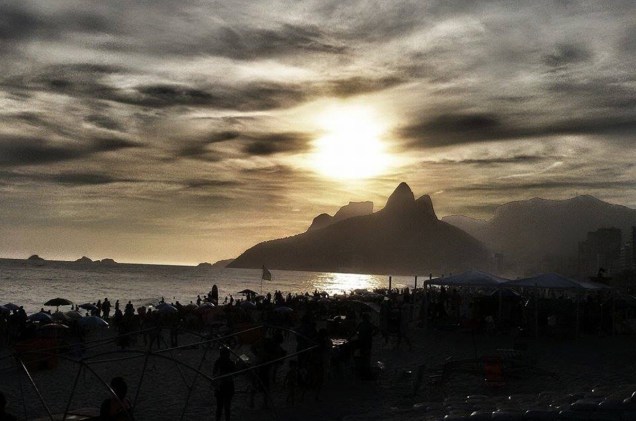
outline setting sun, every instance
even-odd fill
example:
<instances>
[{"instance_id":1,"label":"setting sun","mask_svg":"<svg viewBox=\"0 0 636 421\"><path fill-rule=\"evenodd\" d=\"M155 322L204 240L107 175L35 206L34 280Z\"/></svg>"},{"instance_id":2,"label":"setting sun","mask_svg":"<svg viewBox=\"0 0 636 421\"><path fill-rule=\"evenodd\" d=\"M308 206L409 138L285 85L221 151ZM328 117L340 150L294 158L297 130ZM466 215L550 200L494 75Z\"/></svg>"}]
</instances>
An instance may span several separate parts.
<instances>
[{"instance_id":1,"label":"setting sun","mask_svg":"<svg viewBox=\"0 0 636 421\"><path fill-rule=\"evenodd\" d=\"M389 158L381 139L384 131L378 115L370 108L362 106L337 106L318 116L318 123L325 134L314 141L315 151L311 159L315 170L327 177L338 179L359 179L368 178L382 173L388 165Z\"/></svg>"}]
</instances>

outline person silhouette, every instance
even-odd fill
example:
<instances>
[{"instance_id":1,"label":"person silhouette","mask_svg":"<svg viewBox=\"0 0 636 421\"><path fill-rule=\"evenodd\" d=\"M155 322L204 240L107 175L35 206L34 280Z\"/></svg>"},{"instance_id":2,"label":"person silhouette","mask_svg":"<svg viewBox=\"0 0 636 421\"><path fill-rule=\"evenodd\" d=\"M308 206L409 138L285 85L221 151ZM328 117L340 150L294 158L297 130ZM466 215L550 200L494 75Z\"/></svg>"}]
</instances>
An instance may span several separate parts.
<instances>
[{"instance_id":1,"label":"person silhouette","mask_svg":"<svg viewBox=\"0 0 636 421\"><path fill-rule=\"evenodd\" d=\"M229 421L231 412L231 403L234 392L234 382L231 375L220 380L219 384L216 387L215 394L217 406L216 411L216 421L220 421L224 412L225 414L225 420ZM238 370L237 369L236 365L230 358L230 350L225 346L220 349L220 355L214 364L213 373L216 376L220 376L232 373Z\"/></svg>"},{"instance_id":2,"label":"person silhouette","mask_svg":"<svg viewBox=\"0 0 636 421\"><path fill-rule=\"evenodd\" d=\"M130 402L126 397L127 391L127 385L125 381L122 377L114 377L111 381L110 386L116 396L111 397L103 401L100 408L100 421L123 421L132 420L132 406Z\"/></svg>"}]
</instances>

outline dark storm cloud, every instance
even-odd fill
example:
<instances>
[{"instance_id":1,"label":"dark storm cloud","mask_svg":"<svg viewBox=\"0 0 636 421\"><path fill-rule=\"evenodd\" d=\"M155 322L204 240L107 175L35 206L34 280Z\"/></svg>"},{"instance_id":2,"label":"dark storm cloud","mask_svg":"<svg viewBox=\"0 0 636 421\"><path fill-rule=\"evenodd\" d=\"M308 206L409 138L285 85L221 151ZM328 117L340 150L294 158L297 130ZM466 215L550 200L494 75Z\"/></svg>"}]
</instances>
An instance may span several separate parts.
<instances>
[{"instance_id":1,"label":"dark storm cloud","mask_svg":"<svg viewBox=\"0 0 636 421\"><path fill-rule=\"evenodd\" d=\"M80 158L85 155L85 151L69 146L60 146L54 145L44 139L35 138L3 137L0 141L0 165L4 166L25 165L38 165Z\"/></svg>"},{"instance_id":2,"label":"dark storm cloud","mask_svg":"<svg viewBox=\"0 0 636 421\"><path fill-rule=\"evenodd\" d=\"M546 157L535 155L510 155L512 156L478 158L460 159L446 159L438 161L423 161L422 164L427 165L445 165L449 164L470 165L488 165L511 164L515 164L534 163L542 161L546 159Z\"/></svg>"},{"instance_id":3,"label":"dark storm cloud","mask_svg":"<svg viewBox=\"0 0 636 421\"><path fill-rule=\"evenodd\" d=\"M94 125L99 128L116 131L124 131L124 127L117 121L106 115L92 114L85 117L85 121Z\"/></svg>"},{"instance_id":4,"label":"dark storm cloud","mask_svg":"<svg viewBox=\"0 0 636 421\"><path fill-rule=\"evenodd\" d=\"M291 153L306 150L310 147L309 143L313 136L306 133L285 132L287 133L276 133L257 135L247 135L248 142L243 149L244 152L251 155L263 156L272 155L278 153Z\"/></svg>"},{"instance_id":5,"label":"dark storm cloud","mask_svg":"<svg viewBox=\"0 0 636 421\"><path fill-rule=\"evenodd\" d=\"M530 189L543 190L563 190L574 191L588 189L598 189L600 190L617 188L618 189L631 189L636 188L636 182L631 180L627 181L618 180L612 181L605 181L583 180L576 179L572 180L557 180L535 181L528 181L509 183L498 183L490 184L470 185L445 189L446 192L481 192L488 191L497 192L526 190Z\"/></svg>"},{"instance_id":6,"label":"dark storm cloud","mask_svg":"<svg viewBox=\"0 0 636 421\"><path fill-rule=\"evenodd\" d=\"M64 173L57 175L51 176L49 180L60 184L77 186L92 185L102 185L123 182L130 182L134 180L119 178L107 174L93 173Z\"/></svg>"},{"instance_id":7,"label":"dark storm cloud","mask_svg":"<svg viewBox=\"0 0 636 421\"><path fill-rule=\"evenodd\" d=\"M556 46L554 51L544 56L543 60L546 65L553 67L560 67L565 65L587 61L592 58L592 54L590 50L579 44L561 44Z\"/></svg>"},{"instance_id":8,"label":"dark storm cloud","mask_svg":"<svg viewBox=\"0 0 636 421\"><path fill-rule=\"evenodd\" d=\"M406 82L406 78L395 76L389 76L378 78L370 78L358 76L345 79L337 80L327 82L326 90L334 96L339 97L349 97L367 93L376 92L397 86Z\"/></svg>"},{"instance_id":9,"label":"dark storm cloud","mask_svg":"<svg viewBox=\"0 0 636 421\"><path fill-rule=\"evenodd\" d=\"M196 179L194 180L189 180L184 183L187 188L194 189L222 188L231 188L243 185L240 182L231 180L205 179Z\"/></svg>"},{"instance_id":10,"label":"dark storm cloud","mask_svg":"<svg viewBox=\"0 0 636 421\"><path fill-rule=\"evenodd\" d=\"M209 145L232 140L239 138L240 133L236 131L223 131L221 132L214 132L207 136L202 140L195 140L187 142L185 145L179 148L176 154L176 158L185 158L196 159L211 162L219 162L222 158L221 154L208 149Z\"/></svg>"},{"instance_id":11,"label":"dark storm cloud","mask_svg":"<svg viewBox=\"0 0 636 421\"><path fill-rule=\"evenodd\" d=\"M341 54L346 52L347 48L341 43L335 42L325 32L315 25L282 24L278 27L269 29L230 27L221 28L201 46L209 54L241 60L252 60L261 58L276 57L316 52L321 53ZM201 54L200 50L194 48L186 51L186 53ZM205 45L209 46L206 50Z\"/></svg>"},{"instance_id":12,"label":"dark storm cloud","mask_svg":"<svg viewBox=\"0 0 636 421\"><path fill-rule=\"evenodd\" d=\"M82 145L73 145L66 143L57 143L46 139L34 137L24 137L5 135L0 135L0 166L42 165L47 164L84 158L100 152L118 151L124 148L134 147L139 145L126 140L115 138L99 138Z\"/></svg>"},{"instance_id":13,"label":"dark storm cloud","mask_svg":"<svg viewBox=\"0 0 636 421\"><path fill-rule=\"evenodd\" d=\"M636 89L630 87L630 81L622 78L615 78L608 80L591 76L582 81L577 80L559 79L550 82L546 88L547 94L554 98L560 98L565 101L578 102L577 108L584 110L594 110L601 106L611 108L614 115L623 115L629 113L636 113Z\"/></svg>"},{"instance_id":14,"label":"dark storm cloud","mask_svg":"<svg viewBox=\"0 0 636 421\"><path fill-rule=\"evenodd\" d=\"M148 108L161 109L175 107L204 107L220 109L229 109L241 111L257 111L289 108L298 105L307 99L308 95L303 87L299 85L268 82L256 83L234 86L212 86L200 87L181 84L164 84L140 85L131 90L118 89L99 82L90 82L80 85L70 84L51 88L71 95L83 97L89 99L99 99Z\"/></svg>"},{"instance_id":15,"label":"dark storm cloud","mask_svg":"<svg viewBox=\"0 0 636 421\"><path fill-rule=\"evenodd\" d=\"M636 25L632 25L627 29L625 34L620 43L620 47L627 53L632 53L636 52Z\"/></svg>"},{"instance_id":16,"label":"dark storm cloud","mask_svg":"<svg viewBox=\"0 0 636 421\"><path fill-rule=\"evenodd\" d=\"M138 147L143 146L139 144L125 139L114 137L107 137L105 138L98 138L94 139L89 147L90 152L108 152L121 150L121 149Z\"/></svg>"},{"instance_id":17,"label":"dark storm cloud","mask_svg":"<svg viewBox=\"0 0 636 421\"><path fill-rule=\"evenodd\" d=\"M45 14L38 13L24 3L8 1L0 4L0 40L9 42L0 44L0 49L19 48L18 42L37 39L55 40L70 32L97 33L105 33L112 30L109 20L95 14L78 10L67 10Z\"/></svg>"},{"instance_id":18,"label":"dark storm cloud","mask_svg":"<svg viewBox=\"0 0 636 421\"><path fill-rule=\"evenodd\" d=\"M437 116L419 123L404 127L397 132L399 136L408 140L414 145L426 147L434 147L481 142L535 138L563 135L603 135L633 138L636 128L636 119L629 116L622 117L606 116L583 118L574 118L549 122L527 122L518 123L505 116L492 113L466 113L456 114L450 113Z\"/></svg>"}]
</instances>

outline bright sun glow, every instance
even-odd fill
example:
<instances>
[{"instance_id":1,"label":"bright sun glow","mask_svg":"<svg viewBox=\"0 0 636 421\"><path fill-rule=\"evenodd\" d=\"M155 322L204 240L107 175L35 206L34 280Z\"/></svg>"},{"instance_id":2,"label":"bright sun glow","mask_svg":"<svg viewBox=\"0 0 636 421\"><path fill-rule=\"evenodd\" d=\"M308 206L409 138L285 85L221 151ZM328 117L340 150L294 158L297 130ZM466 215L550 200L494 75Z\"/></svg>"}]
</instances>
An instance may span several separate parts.
<instances>
[{"instance_id":1,"label":"bright sun glow","mask_svg":"<svg viewBox=\"0 0 636 421\"><path fill-rule=\"evenodd\" d=\"M318 117L318 124L325 134L314 142L315 151L311 160L315 170L327 177L338 179L364 179L380 174L387 168L389 159L381 140L384 130L379 118L373 110L365 106L336 106Z\"/></svg>"}]
</instances>

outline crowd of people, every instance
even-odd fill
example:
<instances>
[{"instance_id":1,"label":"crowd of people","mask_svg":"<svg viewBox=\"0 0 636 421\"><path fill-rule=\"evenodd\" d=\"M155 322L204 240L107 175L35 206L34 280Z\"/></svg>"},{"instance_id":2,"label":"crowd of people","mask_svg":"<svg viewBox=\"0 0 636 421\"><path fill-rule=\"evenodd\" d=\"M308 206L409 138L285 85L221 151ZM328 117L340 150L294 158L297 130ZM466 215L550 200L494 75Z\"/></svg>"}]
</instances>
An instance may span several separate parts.
<instances>
[{"instance_id":1,"label":"crowd of people","mask_svg":"<svg viewBox=\"0 0 636 421\"><path fill-rule=\"evenodd\" d=\"M169 303L162 297L156 305L135 307L130 300L122 306L117 299L113 306L108 298L74 308L107 321L112 329L117 329L116 344L123 349L133 346L143 346L147 349L178 346L182 332L198 332L202 338L228 337L223 342L213 369L213 377L221 377L215 385L216 419L230 419L235 386L235 372L251 375L250 404L255 407L259 401L263 408L270 406L270 389L280 379L286 391L286 404L292 406L305 399L307 394L318 400L327 379L345 369L351 369L362 379L373 379L377 370L371 363L375 336L379 336L386 346L401 347L404 343L410 350L412 326L451 324L488 332L492 325L503 331L504 322L517 327L530 324L527 308L533 309L534 317L550 323L551 314L565 314L571 306L566 296L542 298L536 311L533 302L539 298L525 299L521 294L499 295L442 287L414 291L408 288L369 292L361 291L333 298L316 290L312 293L294 294L277 291L263 295L245 289L240 300L229 294L220 304L217 289L208 294L201 294L184 306L178 301ZM31 321L22 307L0 316L0 332L6 343L13 344L33 333L39 323ZM122 385L123 379L115 380L113 389L119 397L102 406L102 414L109 411L112 420L123 419L121 414L133 409L124 405L125 389ZM581 321L595 320L594 311L598 298L593 296L582 303ZM240 360L232 349L241 346L248 346L254 358L248 362ZM249 337L241 331L256 326L267 326ZM295 340L295 349L287 341L291 331ZM71 327L77 321L65 320Z\"/></svg>"}]
</instances>

